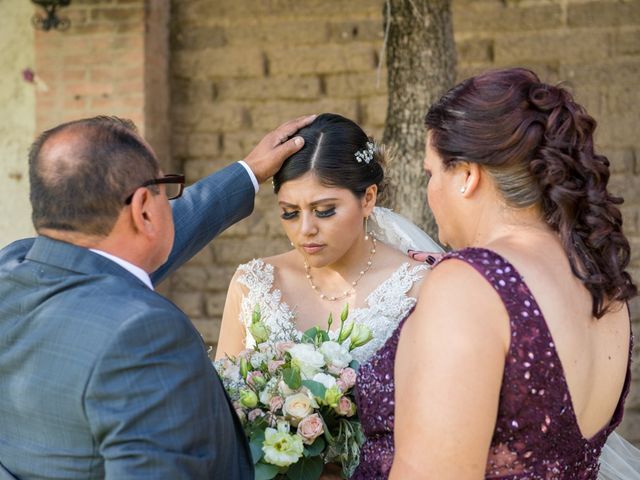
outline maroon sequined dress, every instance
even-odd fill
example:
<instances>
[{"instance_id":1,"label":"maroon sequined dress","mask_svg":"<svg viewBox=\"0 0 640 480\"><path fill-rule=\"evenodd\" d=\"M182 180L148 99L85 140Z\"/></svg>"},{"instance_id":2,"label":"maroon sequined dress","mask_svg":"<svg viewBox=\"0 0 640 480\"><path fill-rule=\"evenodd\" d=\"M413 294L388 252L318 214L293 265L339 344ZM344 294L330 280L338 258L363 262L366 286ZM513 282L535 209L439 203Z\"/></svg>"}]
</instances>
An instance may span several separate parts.
<instances>
[{"instance_id":1,"label":"maroon sequined dress","mask_svg":"<svg viewBox=\"0 0 640 480\"><path fill-rule=\"evenodd\" d=\"M456 258L466 262L476 269L498 292L509 314L512 339L506 360L500 395L498 416L488 456L485 478L505 480L596 480L598 471L598 460L606 439L622 420L624 400L629 390L630 378L629 365L621 398L609 424L591 438L585 439L580 432L562 366L545 320L535 300L522 278L511 264L496 253L485 249L470 248L446 255L443 259ZM394 398L394 361L403 320L384 346L367 362L360 367L357 384L356 398L363 428L367 439L361 451L361 462L352 479L363 480L384 479L388 477L393 458Z\"/></svg>"}]
</instances>

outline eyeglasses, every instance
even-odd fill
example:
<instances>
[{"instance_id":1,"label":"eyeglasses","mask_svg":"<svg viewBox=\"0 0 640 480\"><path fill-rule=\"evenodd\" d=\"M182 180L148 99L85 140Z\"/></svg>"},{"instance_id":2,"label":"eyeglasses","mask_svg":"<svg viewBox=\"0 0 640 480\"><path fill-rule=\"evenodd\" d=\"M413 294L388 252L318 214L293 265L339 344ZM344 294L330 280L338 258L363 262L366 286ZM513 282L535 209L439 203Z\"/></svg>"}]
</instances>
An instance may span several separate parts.
<instances>
[{"instance_id":1,"label":"eyeglasses","mask_svg":"<svg viewBox=\"0 0 640 480\"><path fill-rule=\"evenodd\" d=\"M168 199L171 200L179 198L182 194L184 189L185 177L184 175L176 174L166 174L164 177L150 180L143 183L138 187L136 189L153 185L165 184L165 192ZM135 192L125 199L125 204L130 204Z\"/></svg>"}]
</instances>

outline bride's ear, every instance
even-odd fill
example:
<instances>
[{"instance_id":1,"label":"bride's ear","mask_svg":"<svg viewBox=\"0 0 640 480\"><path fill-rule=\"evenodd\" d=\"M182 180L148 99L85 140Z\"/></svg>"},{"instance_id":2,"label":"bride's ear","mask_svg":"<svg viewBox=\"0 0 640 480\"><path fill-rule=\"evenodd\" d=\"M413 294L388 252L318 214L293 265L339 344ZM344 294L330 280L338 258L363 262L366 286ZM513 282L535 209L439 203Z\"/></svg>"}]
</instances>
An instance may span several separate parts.
<instances>
[{"instance_id":1,"label":"bride's ear","mask_svg":"<svg viewBox=\"0 0 640 480\"><path fill-rule=\"evenodd\" d=\"M365 211L365 215L368 216L371 212L375 206L377 198L378 186L374 184L369 186L366 190L364 195L362 198L362 206Z\"/></svg>"},{"instance_id":2,"label":"bride's ear","mask_svg":"<svg viewBox=\"0 0 640 480\"><path fill-rule=\"evenodd\" d=\"M476 191L478 187L480 182L481 172L481 168L478 164L471 162L464 164L461 168L460 174L463 176L462 181L462 185L460 191L464 197L469 197Z\"/></svg>"}]
</instances>

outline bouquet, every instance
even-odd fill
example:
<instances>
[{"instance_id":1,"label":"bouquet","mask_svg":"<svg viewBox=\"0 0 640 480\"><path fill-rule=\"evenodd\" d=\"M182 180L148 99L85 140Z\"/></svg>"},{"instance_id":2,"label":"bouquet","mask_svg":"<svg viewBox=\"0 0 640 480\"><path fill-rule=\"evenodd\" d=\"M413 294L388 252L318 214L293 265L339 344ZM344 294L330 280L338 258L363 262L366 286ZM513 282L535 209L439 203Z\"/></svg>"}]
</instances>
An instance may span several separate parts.
<instances>
[{"instance_id":1,"label":"bouquet","mask_svg":"<svg viewBox=\"0 0 640 480\"><path fill-rule=\"evenodd\" d=\"M340 315L340 329L332 341L329 332L334 319L329 315L327 329L314 327L305 332L299 341L269 342L269 328L261 320L259 307L254 309L249 329L256 342L255 347L243 351L236 357L231 357L215 362L215 366L234 405L248 437L255 467L256 480L282 479L305 480L320 478L325 463L337 463L341 465L343 475L347 478L351 476L359 462L359 452L364 440L354 401L353 393L358 365L351 355L351 351L369 342L372 336L368 327L348 321L348 304Z\"/></svg>"}]
</instances>

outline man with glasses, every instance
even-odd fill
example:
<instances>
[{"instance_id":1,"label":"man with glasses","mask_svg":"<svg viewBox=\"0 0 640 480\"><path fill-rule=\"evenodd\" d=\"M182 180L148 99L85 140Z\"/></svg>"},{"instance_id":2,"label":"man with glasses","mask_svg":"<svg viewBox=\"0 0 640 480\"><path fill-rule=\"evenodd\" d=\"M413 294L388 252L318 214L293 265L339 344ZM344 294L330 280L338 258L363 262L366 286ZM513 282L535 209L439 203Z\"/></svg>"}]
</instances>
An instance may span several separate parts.
<instances>
[{"instance_id":1,"label":"man with glasses","mask_svg":"<svg viewBox=\"0 0 640 480\"><path fill-rule=\"evenodd\" d=\"M215 235L251 213L258 184L276 172L284 160L302 146L302 138L288 138L313 120L313 116L290 121L264 137L243 162L235 163L183 190L185 176L163 174L154 153L129 121L106 116L66 123L43 133L35 142L29 155L32 215L38 238L20 240L0 250L0 480L17 478L42 479L252 479L253 463L242 429L211 364L200 336L183 312L153 289L156 284L202 249Z\"/></svg>"}]
</instances>

